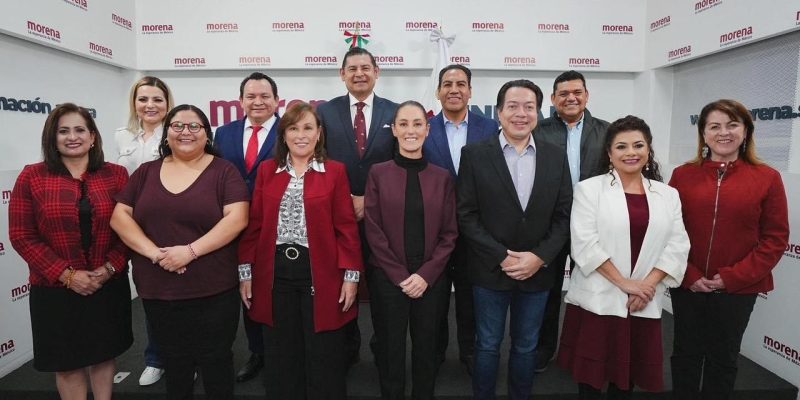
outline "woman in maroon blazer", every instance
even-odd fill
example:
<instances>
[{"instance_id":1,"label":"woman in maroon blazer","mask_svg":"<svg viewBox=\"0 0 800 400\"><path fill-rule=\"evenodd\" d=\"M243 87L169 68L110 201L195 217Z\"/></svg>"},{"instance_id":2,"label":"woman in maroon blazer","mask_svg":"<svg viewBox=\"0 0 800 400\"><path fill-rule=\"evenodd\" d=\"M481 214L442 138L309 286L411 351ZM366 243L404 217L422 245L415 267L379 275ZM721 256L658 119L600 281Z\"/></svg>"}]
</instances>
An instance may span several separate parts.
<instances>
[{"instance_id":1,"label":"woman in maroon blazer","mask_svg":"<svg viewBox=\"0 0 800 400\"><path fill-rule=\"evenodd\" d=\"M363 268L359 237L344 164L326 159L320 121L309 104L301 103L287 110L279 122L277 147L275 159L260 164L254 191L248 226L241 240L239 250L240 292L252 320L265 324L265 378L267 398L287 400L298 399L346 399L345 333L342 327L357 316L357 308L354 304L360 272Z\"/></svg>"},{"instance_id":2,"label":"woman in maroon blazer","mask_svg":"<svg viewBox=\"0 0 800 400\"><path fill-rule=\"evenodd\" d=\"M436 343L438 322L447 310L447 297L450 291L446 279L440 279L457 237L454 183L448 171L423 160L422 147L429 130L425 109L416 101L407 101L398 107L392 125L392 131L398 142L398 153L393 160L374 165L368 176L365 195L365 230L372 253L369 261L368 280L371 297L372 318L378 345L376 352L382 399L404 399L405 375L406 334L409 327L412 341L412 399L433 399L435 379L438 367L436 359Z\"/></svg>"}]
</instances>

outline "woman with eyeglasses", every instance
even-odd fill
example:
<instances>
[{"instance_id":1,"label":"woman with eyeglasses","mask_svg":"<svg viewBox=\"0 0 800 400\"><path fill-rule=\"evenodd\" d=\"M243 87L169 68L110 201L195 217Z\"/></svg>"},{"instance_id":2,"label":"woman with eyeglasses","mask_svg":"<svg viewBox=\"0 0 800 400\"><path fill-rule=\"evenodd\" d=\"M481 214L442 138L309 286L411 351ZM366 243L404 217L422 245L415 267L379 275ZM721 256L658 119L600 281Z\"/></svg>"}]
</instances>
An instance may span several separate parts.
<instances>
[{"instance_id":1,"label":"woman with eyeglasses","mask_svg":"<svg viewBox=\"0 0 800 400\"><path fill-rule=\"evenodd\" d=\"M62 399L85 399L90 387L95 400L111 400L113 379L116 372L115 359L132 345L130 290L127 274L127 249L110 227L109 222L115 206L114 196L124 187L128 179L125 168L104 161L101 137L89 111L70 103L65 103L55 108L48 117L42 133L43 162L26 166L19 176L11 195L9 207L9 238L14 248L27 263L30 271L30 308L35 369L55 373L58 392Z\"/></svg>"},{"instance_id":2,"label":"woman with eyeglasses","mask_svg":"<svg viewBox=\"0 0 800 400\"><path fill-rule=\"evenodd\" d=\"M216 156L208 120L201 110L191 105L180 105L171 110L165 118L164 140L160 144L160 159L145 163L134 172L129 183L117 197L118 203L111 222L113 228L133 251L134 280L143 303L146 315L165 360L167 399L192 399L194 369L199 368L207 399L233 399L234 373L231 346L234 341L239 319L238 282L236 278L237 258L235 240L246 225L249 206L249 194L243 179L231 163Z\"/></svg>"}]
</instances>

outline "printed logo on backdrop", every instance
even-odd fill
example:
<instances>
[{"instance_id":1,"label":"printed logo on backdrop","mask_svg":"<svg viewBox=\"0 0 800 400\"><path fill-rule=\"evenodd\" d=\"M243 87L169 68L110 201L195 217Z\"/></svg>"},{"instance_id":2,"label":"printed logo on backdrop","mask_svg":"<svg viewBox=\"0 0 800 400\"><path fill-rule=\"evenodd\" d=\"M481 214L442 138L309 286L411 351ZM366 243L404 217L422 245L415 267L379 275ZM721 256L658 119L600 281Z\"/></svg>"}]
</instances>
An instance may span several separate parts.
<instances>
[{"instance_id":1,"label":"printed logo on backdrop","mask_svg":"<svg viewBox=\"0 0 800 400\"><path fill-rule=\"evenodd\" d=\"M141 34L174 34L174 29L171 24L142 24L140 29Z\"/></svg>"},{"instance_id":2,"label":"printed logo on backdrop","mask_svg":"<svg viewBox=\"0 0 800 400\"><path fill-rule=\"evenodd\" d=\"M691 56L691 45L687 45L682 47L681 47L667 52L667 60L672 61L680 59L687 58Z\"/></svg>"},{"instance_id":3,"label":"printed logo on backdrop","mask_svg":"<svg viewBox=\"0 0 800 400\"><path fill-rule=\"evenodd\" d=\"M800 25L800 11L797 11L796 14L796 25Z\"/></svg>"},{"instance_id":4,"label":"printed logo on backdrop","mask_svg":"<svg viewBox=\"0 0 800 400\"><path fill-rule=\"evenodd\" d=\"M768 300L769 294L768 292L760 292L756 295L758 295L758 298L760 298L764 300Z\"/></svg>"},{"instance_id":5,"label":"printed logo on backdrop","mask_svg":"<svg viewBox=\"0 0 800 400\"><path fill-rule=\"evenodd\" d=\"M773 353L798 366L800 366L800 353L797 348L791 345L780 341L769 336L765 335L763 341L763 348Z\"/></svg>"},{"instance_id":6,"label":"printed logo on backdrop","mask_svg":"<svg viewBox=\"0 0 800 400\"><path fill-rule=\"evenodd\" d=\"M238 58L239 66L242 67L266 67L271 66L271 58L268 56L241 56Z\"/></svg>"},{"instance_id":7,"label":"printed logo on backdrop","mask_svg":"<svg viewBox=\"0 0 800 400\"><path fill-rule=\"evenodd\" d=\"M21 99L19 100L9 97L0 97L0 108L4 111L14 111L32 113L48 114L52 111L52 107L50 103L43 102L39 101L41 97L36 97L33 101ZM6 192L4 190L3 195L3 204L6 204L7 200L5 196ZM10 196L10 191L8 191L8 192Z\"/></svg>"},{"instance_id":8,"label":"printed logo on backdrop","mask_svg":"<svg viewBox=\"0 0 800 400\"><path fill-rule=\"evenodd\" d=\"M599 58L568 58L568 66L575 68L599 68L601 65Z\"/></svg>"},{"instance_id":9,"label":"printed logo on backdrop","mask_svg":"<svg viewBox=\"0 0 800 400\"><path fill-rule=\"evenodd\" d=\"M14 302L25 298L29 296L31 284L27 283L14 288L11 291L11 301Z\"/></svg>"},{"instance_id":10,"label":"printed logo on backdrop","mask_svg":"<svg viewBox=\"0 0 800 400\"><path fill-rule=\"evenodd\" d=\"M504 58L503 65L507 67L536 67L536 58L531 56L524 56L512 57L506 56Z\"/></svg>"},{"instance_id":11,"label":"printed logo on backdrop","mask_svg":"<svg viewBox=\"0 0 800 400\"><path fill-rule=\"evenodd\" d=\"M789 242L783 256L796 259L800 259L800 244L790 243Z\"/></svg>"},{"instance_id":12,"label":"printed logo on backdrop","mask_svg":"<svg viewBox=\"0 0 800 400\"><path fill-rule=\"evenodd\" d=\"M796 113L793 107L794 106L785 105L781 106L776 106L756 108L750 109L749 111L754 121L766 121L786 119L800 118L800 107L798 107ZM795 258L799 258L800 246L790 243L784 255ZM696 125L699 118L698 114L693 114L689 116L690 125Z\"/></svg>"},{"instance_id":13,"label":"printed logo on backdrop","mask_svg":"<svg viewBox=\"0 0 800 400\"><path fill-rule=\"evenodd\" d=\"M375 60L377 64L381 67L388 66L401 66L405 65L404 61L404 57L401 55L375 55Z\"/></svg>"},{"instance_id":14,"label":"printed logo on backdrop","mask_svg":"<svg viewBox=\"0 0 800 400\"><path fill-rule=\"evenodd\" d=\"M570 33L570 29L568 24L562 23L539 23L537 27L539 33Z\"/></svg>"},{"instance_id":15,"label":"printed logo on backdrop","mask_svg":"<svg viewBox=\"0 0 800 400\"><path fill-rule=\"evenodd\" d=\"M694 10L695 14L701 13L719 5L724 1L721 0L704 0L694 3Z\"/></svg>"},{"instance_id":16,"label":"printed logo on backdrop","mask_svg":"<svg viewBox=\"0 0 800 400\"><path fill-rule=\"evenodd\" d=\"M28 20L27 23L27 28L28 34L47 40L58 43L62 42L61 41L61 35L60 31L50 27Z\"/></svg>"},{"instance_id":17,"label":"printed logo on backdrop","mask_svg":"<svg viewBox=\"0 0 800 400\"><path fill-rule=\"evenodd\" d=\"M660 29L670 25L671 19L669 15L667 16L659 19L655 21L650 23L650 31L652 32Z\"/></svg>"},{"instance_id":18,"label":"printed logo on backdrop","mask_svg":"<svg viewBox=\"0 0 800 400\"><path fill-rule=\"evenodd\" d=\"M1 242L0 243L0 256L6 255L5 254L5 243Z\"/></svg>"},{"instance_id":19,"label":"printed logo on backdrop","mask_svg":"<svg viewBox=\"0 0 800 400\"><path fill-rule=\"evenodd\" d=\"M129 20L113 13L112 12L111 17L112 23L128 30L132 31L132 22Z\"/></svg>"},{"instance_id":20,"label":"printed logo on backdrop","mask_svg":"<svg viewBox=\"0 0 800 400\"><path fill-rule=\"evenodd\" d=\"M338 60L337 56L304 56L304 65L313 67L328 66L338 66Z\"/></svg>"},{"instance_id":21,"label":"printed logo on backdrop","mask_svg":"<svg viewBox=\"0 0 800 400\"><path fill-rule=\"evenodd\" d=\"M244 118L244 111L239 100L232 100L228 101L222 100L211 100L209 103L209 117L211 126L215 127L227 124L232 121ZM284 110L289 108L298 103L303 102L303 100L297 99L292 100L287 103L286 99L279 99L277 113L282 116ZM308 100L308 102L315 110L318 105L328 102L325 100ZM220 121L220 114L222 117Z\"/></svg>"},{"instance_id":22,"label":"printed logo on backdrop","mask_svg":"<svg viewBox=\"0 0 800 400\"><path fill-rule=\"evenodd\" d=\"M449 61L453 64L458 64L466 66L470 66L470 57L468 56L451 56Z\"/></svg>"},{"instance_id":23,"label":"printed logo on backdrop","mask_svg":"<svg viewBox=\"0 0 800 400\"><path fill-rule=\"evenodd\" d=\"M472 22L471 29L472 27L472 32L505 32L504 23L500 22Z\"/></svg>"},{"instance_id":24,"label":"printed logo on backdrop","mask_svg":"<svg viewBox=\"0 0 800 400\"><path fill-rule=\"evenodd\" d=\"M367 21L349 21L351 22L343 21L339 21L338 24L338 31L346 31L359 30L363 32L371 32L371 22Z\"/></svg>"},{"instance_id":25,"label":"printed logo on backdrop","mask_svg":"<svg viewBox=\"0 0 800 400\"><path fill-rule=\"evenodd\" d=\"M429 21L405 21L405 31L421 31L428 32L435 29L439 28L439 24L437 22Z\"/></svg>"},{"instance_id":26,"label":"printed logo on backdrop","mask_svg":"<svg viewBox=\"0 0 800 400\"><path fill-rule=\"evenodd\" d=\"M63 0L64 2L76 7L84 11L88 11L88 7L87 0Z\"/></svg>"},{"instance_id":27,"label":"printed logo on backdrop","mask_svg":"<svg viewBox=\"0 0 800 400\"><path fill-rule=\"evenodd\" d=\"M0 358L6 356L11 353L15 350L15 347L14 340L9 338L8 339L0 341Z\"/></svg>"},{"instance_id":28,"label":"printed logo on backdrop","mask_svg":"<svg viewBox=\"0 0 800 400\"><path fill-rule=\"evenodd\" d=\"M299 21L295 22L283 21L285 22L272 22L272 32L301 32L305 31L304 22Z\"/></svg>"},{"instance_id":29,"label":"printed logo on backdrop","mask_svg":"<svg viewBox=\"0 0 800 400\"><path fill-rule=\"evenodd\" d=\"M113 59L113 54L112 49L92 42L88 42L89 52L96 55L109 59Z\"/></svg>"},{"instance_id":30,"label":"printed logo on backdrop","mask_svg":"<svg viewBox=\"0 0 800 400\"><path fill-rule=\"evenodd\" d=\"M206 61L204 57L175 57L174 60L174 67L177 68L203 67L207 66L206 65Z\"/></svg>"},{"instance_id":31,"label":"printed logo on backdrop","mask_svg":"<svg viewBox=\"0 0 800 400\"><path fill-rule=\"evenodd\" d=\"M634 29L632 25L607 25L603 24L601 28L601 34L618 35L631 35L634 33Z\"/></svg>"},{"instance_id":32,"label":"printed logo on backdrop","mask_svg":"<svg viewBox=\"0 0 800 400\"><path fill-rule=\"evenodd\" d=\"M7 205L9 203L11 195L12 195L12 190L2 190L0 193L1 200L3 205Z\"/></svg>"},{"instance_id":33,"label":"printed logo on backdrop","mask_svg":"<svg viewBox=\"0 0 800 400\"><path fill-rule=\"evenodd\" d=\"M743 42L752 39L753 35L753 30L752 26L748 26L725 34L720 35L719 42L719 46L723 47Z\"/></svg>"},{"instance_id":34,"label":"printed logo on backdrop","mask_svg":"<svg viewBox=\"0 0 800 400\"><path fill-rule=\"evenodd\" d=\"M239 32L239 28L237 23L206 23L206 33L234 33Z\"/></svg>"}]
</instances>

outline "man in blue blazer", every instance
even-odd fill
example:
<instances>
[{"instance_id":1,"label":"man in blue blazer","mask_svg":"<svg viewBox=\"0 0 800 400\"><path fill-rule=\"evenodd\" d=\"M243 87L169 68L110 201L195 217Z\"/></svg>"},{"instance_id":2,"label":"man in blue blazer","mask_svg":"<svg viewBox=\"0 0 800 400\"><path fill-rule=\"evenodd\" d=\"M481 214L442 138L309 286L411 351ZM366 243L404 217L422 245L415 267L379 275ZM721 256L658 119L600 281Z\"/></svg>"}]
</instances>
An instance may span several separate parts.
<instances>
[{"instance_id":1,"label":"man in blue blazer","mask_svg":"<svg viewBox=\"0 0 800 400\"><path fill-rule=\"evenodd\" d=\"M462 147L468 144L485 140L498 135L499 127L496 121L468 111L468 106L471 95L471 70L463 65L452 64L442 69L439 73L437 96L442 105L442 111L431 119L429 135L423 146L423 155L430 162L448 170L455 179L458 174L458 169ZM459 240L448 264L447 276L455 287L457 335L459 350L459 359L466 365L468 373L472 373L475 336L475 328L472 286L467 276L465 259L466 249L464 240ZM448 319L446 313L441 322L440 334L437 346L439 360L443 362L449 338Z\"/></svg>"},{"instance_id":2,"label":"man in blue blazer","mask_svg":"<svg viewBox=\"0 0 800 400\"><path fill-rule=\"evenodd\" d=\"M239 99L247 117L217 128L213 143L223 158L233 163L244 179L251 194L255 184L258 167L261 162L274 156L279 118L277 113L278 99L277 85L271 77L259 72L254 72L241 82ZM243 382L255 378L264 364L264 352L263 335L261 325L251 320L244 309L243 319L251 355L247 363L237 372L236 381Z\"/></svg>"},{"instance_id":3,"label":"man in blue blazer","mask_svg":"<svg viewBox=\"0 0 800 400\"><path fill-rule=\"evenodd\" d=\"M390 127L398 104L374 94L374 88L380 71L373 55L365 49L354 46L345 54L340 71L340 77L347 87L348 94L334 98L318 107L317 111L322 123L327 153L330 158L345 164L348 175L354 208L359 225L364 259L368 260L369 248L365 239L363 219L364 213L364 194L368 172L372 165L392 159L394 150L394 138ZM357 321L353 320L347 327L347 355L350 365L358 361L361 339Z\"/></svg>"}]
</instances>

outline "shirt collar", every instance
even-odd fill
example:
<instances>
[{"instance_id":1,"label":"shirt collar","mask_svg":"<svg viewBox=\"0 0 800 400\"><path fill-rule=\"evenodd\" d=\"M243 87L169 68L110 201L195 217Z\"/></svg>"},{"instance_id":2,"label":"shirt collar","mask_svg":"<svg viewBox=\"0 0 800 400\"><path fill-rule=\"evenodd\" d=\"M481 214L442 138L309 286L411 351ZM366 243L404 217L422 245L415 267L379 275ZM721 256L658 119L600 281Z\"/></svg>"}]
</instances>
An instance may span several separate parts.
<instances>
[{"instance_id":1,"label":"shirt collar","mask_svg":"<svg viewBox=\"0 0 800 400\"><path fill-rule=\"evenodd\" d=\"M372 106L374 99L374 92L372 92L364 101L363 99L363 103L365 103L367 107L372 107ZM350 102L350 106L353 107L359 102L352 94L348 93L349 98Z\"/></svg>"},{"instance_id":2,"label":"shirt collar","mask_svg":"<svg viewBox=\"0 0 800 400\"><path fill-rule=\"evenodd\" d=\"M154 129L154 137L158 137L160 138L163 134L163 125L161 124ZM132 136L134 136L134 140L136 140L141 137L143 137L145 132L143 127L140 127L137 132Z\"/></svg>"},{"instance_id":3,"label":"shirt collar","mask_svg":"<svg viewBox=\"0 0 800 400\"><path fill-rule=\"evenodd\" d=\"M516 151L516 148L510 144L503 133L503 128L500 128L500 150L504 150L508 147L510 147ZM525 149L531 149L536 154L536 142L533 141L533 135L532 133L528 139L528 145Z\"/></svg>"},{"instance_id":4,"label":"shirt collar","mask_svg":"<svg viewBox=\"0 0 800 400\"><path fill-rule=\"evenodd\" d=\"M456 126L456 124L448 119L446 115L442 112L442 114L444 121L445 125L449 124L448 123L453 125ZM463 124L469 126L468 122L469 118L469 112L467 112L464 119Z\"/></svg>"},{"instance_id":5,"label":"shirt collar","mask_svg":"<svg viewBox=\"0 0 800 400\"><path fill-rule=\"evenodd\" d=\"M275 114L262 124L263 129L264 127L264 132L269 132L271 129L276 120ZM244 128L245 132L253 126L253 125L249 118L245 117L245 123Z\"/></svg>"},{"instance_id":6,"label":"shirt collar","mask_svg":"<svg viewBox=\"0 0 800 400\"><path fill-rule=\"evenodd\" d=\"M291 159L289 155L287 155L286 163L284 166L280 166L276 169L275 173L277 174L284 171L290 172L289 171L293 172L294 170L291 164ZM310 164L310 169L314 170L321 173L325 172L324 162L320 162L314 158Z\"/></svg>"},{"instance_id":7,"label":"shirt collar","mask_svg":"<svg viewBox=\"0 0 800 400\"><path fill-rule=\"evenodd\" d=\"M584 121L584 119L586 115L586 111L584 111L580 119L576 124L575 126L576 128L581 127ZM569 129L569 123L559 116L559 120Z\"/></svg>"}]
</instances>

